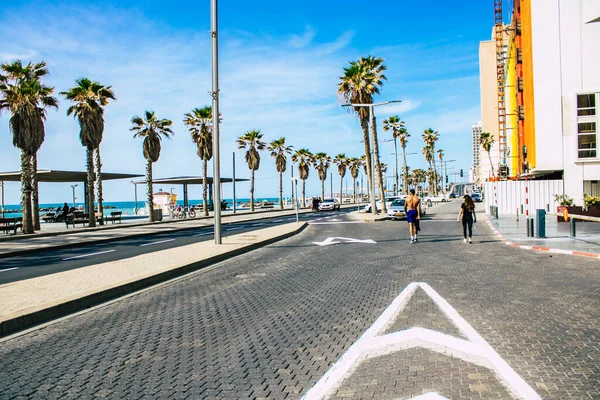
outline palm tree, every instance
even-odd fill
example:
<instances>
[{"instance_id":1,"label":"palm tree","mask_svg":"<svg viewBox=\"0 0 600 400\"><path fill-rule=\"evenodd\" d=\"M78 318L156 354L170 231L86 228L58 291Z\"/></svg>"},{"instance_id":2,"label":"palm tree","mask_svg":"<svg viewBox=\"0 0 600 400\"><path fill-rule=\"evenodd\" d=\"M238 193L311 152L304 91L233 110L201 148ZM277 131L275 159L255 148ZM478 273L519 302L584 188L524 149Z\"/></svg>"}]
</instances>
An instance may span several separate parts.
<instances>
[{"instance_id":1,"label":"palm tree","mask_svg":"<svg viewBox=\"0 0 600 400\"><path fill-rule=\"evenodd\" d=\"M134 116L131 120L132 126L129 130L134 132L134 138L143 138L143 155L147 162L146 167L147 198L149 213L149 221L154 223L154 213L152 171L153 163L158 161L160 154L162 137L170 138L174 134L171 128L173 121L166 119L158 119L153 111L145 111L144 117Z\"/></svg>"},{"instance_id":2,"label":"palm tree","mask_svg":"<svg viewBox=\"0 0 600 400\"><path fill-rule=\"evenodd\" d=\"M9 127L13 135L13 145L21 150L21 181L23 212L23 232L27 234L33 233L35 228L39 226L39 204L37 190L37 153L45 138L44 122L46 117L46 107L58 107L58 100L52 96L55 89L42 84L41 78L49 73L44 62L23 66L22 61L18 60L11 63L0 64L0 113L6 110L11 113Z\"/></svg>"},{"instance_id":3,"label":"palm tree","mask_svg":"<svg viewBox=\"0 0 600 400\"><path fill-rule=\"evenodd\" d=\"M440 161L440 172L442 175L442 180L441 178L442 183L441 187L443 188L443 192L445 192L446 187L446 183L444 177L445 176L444 172L444 168L443 159L445 155L443 149L438 149L437 151L438 157Z\"/></svg>"},{"instance_id":4,"label":"palm tree","mask_svg":"<svg viewBox=\"0 0 600 400\"><path fill-rule=\"evenodd\" d=\"M429 189L430 191L437 186L436 177L433 169L430 167L427 171L427 179L429 183Z\"/></svg>"},{"instance_id":5,"label":"palm tree","mask_svg":"<svg viewBox=\"0 0 600 400\"><path fill-rule=\"evenodd\" d=\"M340 188L339 201L341 205L342 203L343 179L346 173L346 171L349 165L349 160L346 156L345 154L341 153L335 157L333 161L337 166L338 170L338 174L340 175Z\"/></svg>"},{"instance_id":6,"label":"palm tree","mask_svg":"<svg viewBox=\"0 0 600 400\"><path fill-rule=\"evenodd\" d=\"M305 183L308 178L309 174L310 166L313 162L313 155L308 149L304 148L302 149L296 150L292 157L292 162L298 164L299 175L302 182L302 207L306 207L305 187Z\"/></svg>"},{"instance_id":7,"label":"palm tree","mask_svg":"<svg viewBox=\"0 0 600 400\"><path fill-rule=\"evenodd\" d=\"M323 152L319 152L314 155L314 166L317 171L321 184L322 193L321 199L325 199L325 193L324 184L327 176L327 172L331 162L331 157L327 155L327 154Z\"/></svg>"},{"instance_id":8,"label":"palm tree","mask_svg":"<svg viewBox=\"0 0 600 400\"><path fill-rule=\"evenodd\" d=\"M208 162L212 157L212 151L213 139L212 132L213 128L212 123L212 106L206 106L202 108L195 108L189 113L185 113L184 124L188 127L192 140L196 145L196 150L198 155L203 162L203 215L208 217L208 184L207 180L208 176Z\"/></svg>"},{"instance_id":9,"label":"palm tree","mask_svg":"<svg viewBox=\"0 0 600 400\"><path fill-rule=\"evenodd\" d=\"M350 66L344 69L344 73L339 80L337 94L339 99L346 103L353 103L368 104L373 103L373 95L378 94L383 84L383 80L387 79L383 73L386 69L383 63L383 59L370 56L366 57L362 57L357 61L349 62ZM369 121L371 124L371 134L374 145L373 151L376 162L376 170L379 181L384 213L386 212L384 199L382 178L378 163L379 157L375 118L367 107L352 107L351 111L358 115L363 133L363 141L366 160L365 164L367 172L368 187L374 174L371 170L372 164L369 141ZM368 120L371 115L371 121Z\"/></svg>"},{"instance_id":10,"label":"palm tree","mask_svg":"<svg viewBox=\"0 0 600 400\"><path fill-rule=\"evenodd\" d=\"M422 154L424 155L425 159L429 166L429 169L433 168L432 167L432 160L434 157L434 153L433 155L432 149L430 145L425 145L422 150Z\"/></svg>"},{"instance_id":11,"label":"palm tree","mask_svg":"<svg viewBox=\"0 0 600 400\"><path fill-rule=\"evenodd\" d=\"M490 164L490 168L492 172L492 175L495 179L495 174L491 157L491 149L493 146L495 142L495 138L488 132L482 132L480 135L480 144L482 147L488 154Z\"/></svg>"},{"instance_id":12,"label":"palm tree","mask_svg":"<svg viewBox=\"0 0 600 400\"><path fill-rule=\"evenodd\" d=\"M356 203L356 180L359 174L359 170L361 165L361 161L357 158L349 158L348 161L348 167L350 171L351 175L353 179L353 203Z\"/></svg>"},{"instance_id":13,"label":"palm tree","mask_svg":"<svg viewBox=\"0 0 600 400\"><path fill-rule=\"evenodd\" d=\"M424 139L425 144L431 147L431 152L434 156L435 152L435 144L439 138L439 133L430 128L426 130L422 135L423 141ZM435 158L436 157L432 156L432 162L434 173L436 177L435 181L437 182L437 175L435 163ZM437 184L434 187L434 194L437 194Z\"/></svg>"},{"instance_id":14,"label":"palm tree","mask_svg":"<svg viewBox=\"0 0 600 400\"><path fill-rule=\"evenodd\" d=\"M254 185L255 171L258 170L260 163L260 154L257 152L265 149L266 143L262 141L263 134L258 130L248 131L237 139L239 149L248 149L245 158L248 166L251 171L250 205L251 212L254 212Z\"/></svg>"},{"instance_id":15,"label":"palm tree","mask_svg":"<svg viewBox=\"0 0 600 400\"><path fill-rule=\"evenodd\" d=\"M425 171L421 169L414 169L412 173L414 186L417 188L419 195L422 193L422 188L421 184L425 182L426 180L427 175L426 171Z\"/></svg>"},{"instance_id":16,"label":"palm tree","mask_svg":"<svg viewBox=\"0 0 600 400\"><path fill-rule=\"evenodd\" d=\"M370 181L368 177L369 167L367 164L366 159L367 158L363 155L359 158L360 166L362 166L365 176L367 176L367 196L370 197ZM364 191L364 188L361 189Z\"/></svg>"},{"instance_id":17,"label":"palm tree","mask_svg":"<svg viewBox=\"0 0 600 400\"><path fill-rule=\"evenodd\" d=\"M282 137L278 139L271 142L267 148L267 150L271 152L271 156L275 159L276 167L279 174L279 201L280 209L283 209L283 174L286 170L287 164L287 154L292 154L292 146L287 146L284 139L286 138Z\"/></svg>"},{"instance_id":18,"label":"palm tree","mask_svg":"<svg viewBox=\"0 0 600 400\"><path fill-rule=\"evenodd\" d=\"M395 157L395 167L396 171L395 180L396 189L394 194L397 195L399 187L398 168L398 159L397 140L403 133L407 135L406 130L404 126L405 122L400 120L400 116L394 115L383 121L383 131L392 131L392 138L394 139ZM403 154L405 161L407 155ZM405 143L406 145L406 138Z\"/></svg>"},{"instance_id":19,"label":"palm tree","mask_svg":"<svg viewBox=\"0 0 600 400\"><path fill-rule=\"evenodd\" d=\"M86 201L89 208L89 226L95 226L96 220L94 209L94 182L97 181L98 195L98 210L101 216L103 212L102 197L101 168L101 161L99 147L102 140L104 128L103 107L107 105L109 101L116 99L110 86L104 86L87 78L76 79L76 85L66 92L60 92L64 97L74 103L67 111L67 115L72 115L78 120L80 127L80 142L86 147L87 163L87 187L88 197ZM96 163L93 162L95 153Z\"/></svg>"}]
</instances>

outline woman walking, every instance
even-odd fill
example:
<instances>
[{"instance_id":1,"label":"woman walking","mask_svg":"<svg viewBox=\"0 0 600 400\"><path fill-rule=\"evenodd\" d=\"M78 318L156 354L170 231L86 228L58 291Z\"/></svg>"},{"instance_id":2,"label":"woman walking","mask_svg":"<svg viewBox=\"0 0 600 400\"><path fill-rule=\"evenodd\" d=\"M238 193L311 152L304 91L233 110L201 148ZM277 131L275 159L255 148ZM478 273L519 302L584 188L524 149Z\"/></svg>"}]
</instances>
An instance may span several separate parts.
<instances>
[{"instance_id":1,"label":"woman walking","mask_svg":"<svg viewBox=\"0 0 600 400\"><path fill-rule=\"evenodd\" d=\"M462 221L463 231L463 243L472 243L472 239L473 224L476 223L475 205L472 199L469 195L464 195L464 201L461 205L461 208L457 219L458 223Z\"/></svg>"}]
</instances>

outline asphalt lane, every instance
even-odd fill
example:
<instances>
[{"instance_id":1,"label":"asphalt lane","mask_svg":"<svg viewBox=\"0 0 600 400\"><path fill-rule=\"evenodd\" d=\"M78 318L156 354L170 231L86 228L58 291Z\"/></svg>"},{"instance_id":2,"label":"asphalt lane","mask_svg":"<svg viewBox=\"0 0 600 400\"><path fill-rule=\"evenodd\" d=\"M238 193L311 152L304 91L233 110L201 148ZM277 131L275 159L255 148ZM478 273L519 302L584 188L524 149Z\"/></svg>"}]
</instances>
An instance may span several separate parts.
<instances>
[{"instance_id":1,"label":"asphalt lane","mask_svg":"<svg viewBox=\"0 0 600 400\"><path fill-rule=\"evenodd\" d=\"M195 229L175 231L98 244L86 244L79 247L51 250L41 250L35 253L0 259L0 284L4 284L17 281L70 270L96 264L124 259L139 255L183 246L207 240L212 240L214 231L212 226ZM252 221L232 223L226 223L222 225L222 232L224 236L242 233L293 222L297 219L295 215L266 218ZM342 216L354 210L346 208L335 212L306 213L299 215L300 221L309 221L337 215Z\"/></svg>"},{"instance_id":2,"label":"asphalt lane","mask_svg":"<svg viewBox=\"0 0 600 400\"><path fill-rule=\"evenodd\" d=\"M456 224L457 204L440 207L423 222L419 243L410 244L405 221L349 225L344 218L332 218L311 226L301 234L166 284L0 343L0 397L8 399L90 398L299 399L318 383L333 365L342 365L347 352L411 286L421 285L385 330L391 350L362 359L329 395L333 399L388 398L406 399L437 392L428 399L516 399L506 386L519 380L512 376L506 381L488 367L430 345L435 338L467 344L462 353L481 344L463 341L474 335L450 317L453 309L539 397L521 397L531 399L600 398L600 268L597 260L514 249L498 241L486 225L477 228L472 245L462 243L460 224ZM413 338L412 347L390 341L413 328L431 329L437 336ZM443 301L430 296L426 289L431 288Z\"/></svg>"}]
</instances>

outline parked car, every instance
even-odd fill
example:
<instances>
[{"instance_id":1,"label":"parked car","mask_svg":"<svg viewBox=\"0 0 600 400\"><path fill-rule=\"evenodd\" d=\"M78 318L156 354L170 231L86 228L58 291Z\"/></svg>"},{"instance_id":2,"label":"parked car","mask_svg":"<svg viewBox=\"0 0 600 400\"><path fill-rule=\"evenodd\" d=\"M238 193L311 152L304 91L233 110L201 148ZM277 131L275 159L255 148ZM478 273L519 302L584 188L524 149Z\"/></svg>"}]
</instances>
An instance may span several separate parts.
<instances>
[{"instance_id":1,"label":"parked car","mask_svg":"<svg viewBox=\"0 0 600 400\"><path fill-rule=\"evenodd\" d=\"M404 199L408 196L404 195L399 195L401 196L389 196L385 198L386 202L386 209L388 209L391 205L394 200L399 199ZM371 203L368 203L364 208L364 212L370 213L372 207ZM381 199L376 202L377 210L379 211L383 210L382 209L381 204Z\"/></svg>"},{"instance_id":2,"label":"parked car","mask_svg":"<svg viewBox=\"0 0 600 400\"><path fill-rule=\"evenodd\" d=\"M338 200L329 198L330 199L325 199L320 203L318 207L319 211L329 211L340 210L340 204Z\"/></svg>"},{"instance_id":3,"label":"parked car","mask_svg":"<svg viewBox=\"0 0 600 400\"><path fill-rule=\"evenodd\" d=\"M387 209L387 214L390 219L397 219L404 218L405 216L404 205L405 207L405 199L397 199L393 201Z\"/></svg>"},{"instance_id":4,"label":"parked car","mask_svg":"<svg viewBox=\"0 0 600 400\"><path fill-rule=\"evenodd\" d=\"M482 200L481 194L479 192L475 192L471 194L471 197L474 202L481 202Z\"/></svg>"},{"instance_id":5,"label":"parked car","mask_svg":"<svg viewBox=\"0 0 600 400\"><path fill-rule=\"evenodd\" d=\"M433 202L434 203L441 202L445 202L449 201L449 195L439 194L438 195L432 196L427 196L423 198L423 202L428 205L431 206Z\"/></svg>"},{"instance_id":6,"label":"parked car","mask_svg":"<svg viewBox=\"0 0 600 400\"><path fill-rule=\"evenodd\" d=\"M459 194L455 192L454 192L450 194L449 197L450 198L452 199L460 197L459 196Z\"/></svg>"}]
</instances>

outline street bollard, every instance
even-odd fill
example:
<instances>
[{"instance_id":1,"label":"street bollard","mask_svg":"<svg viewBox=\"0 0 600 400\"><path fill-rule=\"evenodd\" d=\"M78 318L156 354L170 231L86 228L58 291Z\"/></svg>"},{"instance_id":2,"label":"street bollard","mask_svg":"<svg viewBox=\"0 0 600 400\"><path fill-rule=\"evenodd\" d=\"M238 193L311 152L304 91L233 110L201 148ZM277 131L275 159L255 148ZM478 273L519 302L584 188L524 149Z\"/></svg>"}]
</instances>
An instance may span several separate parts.
<instances>
[{"instance_id":1,"label":"street bollard","mask_svg":"<svg viewBox=\"0 0 600 400\"><path fill-rule=\"evenodd\" d=\"M543 209L537 209L536 212L536 216L537 222L535 231L537 232L536 237L539 238L545 238L545 230L546 232L545 225L545 219L546 211Z\"/></svg>"},{"instance_id":2,"label":"street bollard","mask_svg":"<svg viewBox=\"0 0 600 400\"><path fill-rule=\"evenodd\" d=\"M576 220L575 218L571 218L570 221L570 236L571 238L575 238L576 236Z\"/></svg>"},{"instance_id":3,"label":"street bollard","mask_svg":"<svg viewBox=\"0 0 600 400\"><path fill-rule=\"evenodd\" d=\"M534 220L535 222L534 218L528 218L527 221L527 237L534 237Z\"/></svg>"},{"instance_id":4,"label":"street bollard","mask_svg":"<svg viewBox=\"0 0 600 400\"><path fill-rule=\"evenodd\" d=\"M528 238L531 237L530 220L528 217L526 220L526 224L527 236Z\"/></svg>"}]
</instances>

